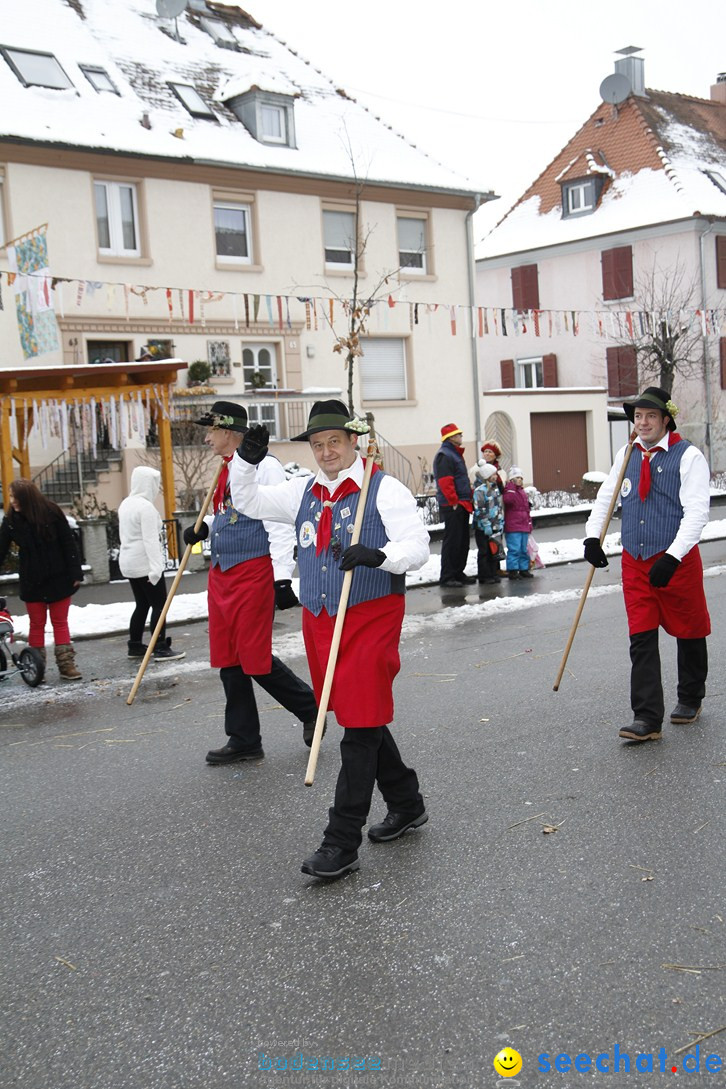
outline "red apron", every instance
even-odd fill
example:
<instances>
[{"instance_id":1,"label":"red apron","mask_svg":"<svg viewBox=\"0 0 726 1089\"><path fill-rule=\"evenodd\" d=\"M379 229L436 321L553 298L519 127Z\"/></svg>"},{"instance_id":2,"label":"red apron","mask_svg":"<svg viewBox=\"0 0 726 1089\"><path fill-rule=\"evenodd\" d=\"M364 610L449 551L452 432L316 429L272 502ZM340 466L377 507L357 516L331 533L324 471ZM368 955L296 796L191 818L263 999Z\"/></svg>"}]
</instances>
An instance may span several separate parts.
<instances>
[{"instance_id":1,"label":"red apron","mask_svg":"<svg viewBox=\"0 0 726 1089\"><path fill-rule=\"evenodd\" d=\"M217 566L209 567L208 596L210 663L214 669L238 665L250 676L268 674L271 670L273 620L274 616L274 586L272 562L269 554L235 565L224 572Z\"/></svg>"},{"instance_id":2,"label":"red apron","mask_svg":"<svg viewBox=\"0 0 726 1089\"><path fill-rule=\"evenodd\" d=\"M703 638L710 634L711 628L703 584L703 568L698 546L694 546L683 559L666 587L658 588L651 586L648 576L653 564L665 553L661 552L646 560L636 559L626 552L622 552L622 579L626 610L631 635L662 627L671 636L683 639Z\"/></svg>"},{"instance_id":3,"label":"red apron","mask_svg":"<svg viewBox=\"0 0 726 1089\"><path fill-rule=\"evenodd\" d=\"M404 594L395 594L353 605L346 612L329 704L340 725L347 728L367 728L387 725L392 721L394 712L392 684L400 668L399 643L405 608ZM304 608L302 625L310 673L316 698L320 702L335 623L335 619L324 610L317 616Z\"/></svg>"}]
</instances>

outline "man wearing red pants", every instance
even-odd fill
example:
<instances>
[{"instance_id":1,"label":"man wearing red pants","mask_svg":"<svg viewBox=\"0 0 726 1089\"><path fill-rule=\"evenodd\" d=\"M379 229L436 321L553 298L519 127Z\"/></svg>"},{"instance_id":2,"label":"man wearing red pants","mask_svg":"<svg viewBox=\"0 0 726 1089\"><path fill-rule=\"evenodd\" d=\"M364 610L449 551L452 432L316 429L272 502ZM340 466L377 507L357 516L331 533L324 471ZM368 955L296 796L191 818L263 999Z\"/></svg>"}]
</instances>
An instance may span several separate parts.
<instances>
[{"instance_id":1,"label":"man wearing red pants","mask_svg":"<svg viewBox=\"0 0 726 1089\"><path fill-rule=\"evenodd\" d=\"M343 402L333 400L314 403L306 429L296 440L309 440L319 471L314 478L297 478L268 487L258 485L254 466L265 454L268 437L265 428L252 428L244 437L230 466L232 502L249 516L296 525L304 640L316 697L320 699L345 570L354 570L329 706L345 731L341 745L341 768L321 847L302 864L302 871L317 877L336 878L359 868L358 851L370 807L374 784L378 784L389 811L382 822L369 828L368 837L375 842L392 840L428 820L415 771L404 764L388 726L393 716L392 683L400 668L399 644L404 611L405 571L422 566L429 557L428 535L420 519L413 496L400 482L378 470L372 473L359 544L349 547L365 466L357 450L357 436L368 427L350 416Z\"/></svg>"},{"instance_id":2,"label":"man wearing red pants","mask_svg":"<svg viewBox=\"0 0 726 1089\"><path fill-rule=\"evenodd\" d=\"M707 637L711 630L704 592L702 563L697 543L709 514L709 468L700 450L676 434L674 418L678 411L665 390L651 386L623 407L637 434L620 492L622 507L622 580L630 634L632 724L619 730L619 737L636 742L660 739L665 710L658 643L658 626L677 639L678 684L676 705L670 716L671 723L692 723L700 713L707 673ZM585 557L595 568L608 565L598 538L624 461L625 447L619 451L609 475L601 487L586 526Z\"/></svg>"}]
</instances>

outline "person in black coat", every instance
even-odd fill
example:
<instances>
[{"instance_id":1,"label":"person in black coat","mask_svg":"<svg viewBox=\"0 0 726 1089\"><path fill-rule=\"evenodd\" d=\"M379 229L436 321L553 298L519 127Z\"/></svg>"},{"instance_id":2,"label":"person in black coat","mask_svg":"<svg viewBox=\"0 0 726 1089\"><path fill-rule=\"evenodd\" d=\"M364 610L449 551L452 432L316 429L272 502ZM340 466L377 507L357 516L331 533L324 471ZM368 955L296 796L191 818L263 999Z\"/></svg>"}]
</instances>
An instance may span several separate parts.
<instances>
[{"instance_id":1,"label":"person in black coat","mask_svg":"<svg viewBox=\"0 0 726 1089\"><path fill-rule=\"evenodd\" d=\"M9 505L0 527L0 565L3 562L12 544L18 546L20 597L26 604L30 623L28 642L45 656L45 624L49 613L54 635L56 660L61 678L65 680L81 680L81 675L77 668L68 623L70 600L83 579L79 550L65 515L59 506L49 499L31 481L20 478L12 482L9 488Z\"/></svg>"}]
</instances>

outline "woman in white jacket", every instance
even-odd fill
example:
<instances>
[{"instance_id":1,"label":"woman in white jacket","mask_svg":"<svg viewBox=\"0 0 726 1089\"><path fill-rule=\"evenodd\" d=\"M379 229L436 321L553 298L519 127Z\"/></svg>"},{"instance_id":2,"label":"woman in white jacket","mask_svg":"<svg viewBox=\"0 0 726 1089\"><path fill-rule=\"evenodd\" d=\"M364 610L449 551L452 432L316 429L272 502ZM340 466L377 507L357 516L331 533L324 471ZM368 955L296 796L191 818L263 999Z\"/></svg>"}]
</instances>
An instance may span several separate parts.
<instances>
[{"instance_id":1,"label":"woman in white jacket","mask_svg":"<svg viewBox=\"0 0 726 1089\"><path fill-rule=\"evenodd\" d=\"M161 477L159 470L145 466L138 466L132 471L130 495L119 506L119 524L120 546L119 564L122 574L129 580L136 604L129 626L128 658L143 658L148 647L143 642L143 634L147 616L151 609L149 630L153 633L165 603L167 594L164 576L164 560L161 544L162 518L153 503L160 491ZM185 653L172 651L163 626L153 652L155 659L169 660L183 658Z\"/></svg>"}]
</instances>

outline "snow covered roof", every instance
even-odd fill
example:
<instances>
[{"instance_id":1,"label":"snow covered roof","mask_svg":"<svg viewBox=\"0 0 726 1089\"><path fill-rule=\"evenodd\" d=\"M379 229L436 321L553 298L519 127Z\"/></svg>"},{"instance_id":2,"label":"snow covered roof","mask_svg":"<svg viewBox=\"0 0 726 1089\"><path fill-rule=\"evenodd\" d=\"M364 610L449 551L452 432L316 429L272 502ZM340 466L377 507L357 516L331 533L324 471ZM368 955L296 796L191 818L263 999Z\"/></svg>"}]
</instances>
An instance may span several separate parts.
<instances>
[{"instance_id":1,"label":"snow covered roof","mask_svg":"<svg viewBox=\"0 0 726 1089\"><path fill-rule=\"evenodd\" d=\"M571 140L477 247L478 260L699 216L726 218L726 103L648 89L646 98L631 94L618 108L602 102ZM598 175L605 184L594 213L562 218L562 183Z\"/></svg>"},{"instance_id":2,"label":"snow covered roof","mask_svg":"<svg viewBox=\"0 0 726 1089\"><path fill-rule=\"evenodd\" d=\"M241 167L248 169L349 179L355 176L372 182L471 195L476 186L420 150L357 102L236 5L225 5L209 0L187 0L187 9L176 20L180 41L175 38L175 21L159 17L154 0L2 0L0 47L53 54L72 85L62 90L23 84L4 57L0 56L0 139ZM225 103L231 96L255 89L289 96L294 104L295 147L262 143L253 136ZM171 88L171 83L192 85L213 113L211 118L192 116ZM97 91L79 65L104 69L119 92Z\"/></svg>"}]
</instances>

